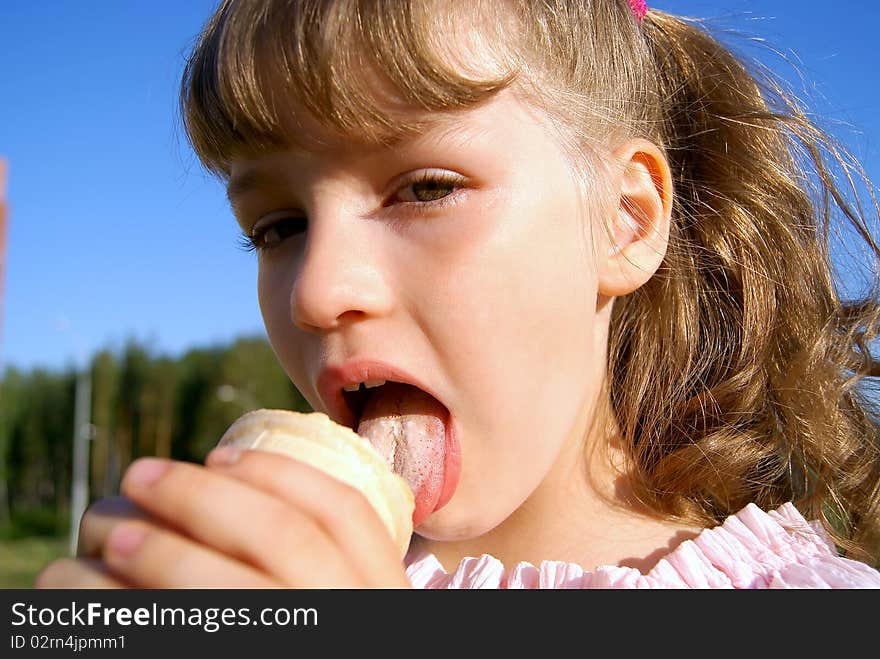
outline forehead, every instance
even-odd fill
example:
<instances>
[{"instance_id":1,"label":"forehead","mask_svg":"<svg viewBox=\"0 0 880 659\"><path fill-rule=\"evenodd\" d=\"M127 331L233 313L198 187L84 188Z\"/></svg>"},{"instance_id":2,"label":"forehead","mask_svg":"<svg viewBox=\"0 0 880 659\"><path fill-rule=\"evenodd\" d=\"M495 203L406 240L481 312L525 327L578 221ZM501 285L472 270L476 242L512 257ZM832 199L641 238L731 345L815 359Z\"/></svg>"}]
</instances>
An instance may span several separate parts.
<instances>
[{"instance_id":1,"label":"forehead","mask_svg":"<svg viewBox=\"0 0 880 659\"><path fill-rule=\"evenodd\" d=\"M510 33L503 39L490 37L486 32L498 33L499 16L489 20L477 8L495 4L484 0L472 2L405 0L388 5L370 0L337 3L267 0L265 7L273 8L272 20L257 20L255 5L248 3L233 4L202 40L187 70L186 123L197 152L211 170L228 179L230 161L269 148L296 146L315 151L335 141L337 131L349 139L383 145L424 128L415 108L426 114L459 110L479 104L509 86L518 76L518 68L500 54L514 41Z\"/></svg>"},{"instance_id":2,"label":"forehead","mask_svg":"<svg viewBox=\"0 0 880 659\"><path fill-rule=\"evenodd\" d=\"M430 113L411 110L402 120L407 129L389 130L381 142L360 140L357 136L331 132L322 124L312 119L291 119L286 128L287 137L285 143L275 148L261 149L241 154L230 162L230 174L227 185L227 195L232 202L249 192L261 187L271 187L275 180L272 170L292 161L311 162L321 160L339 163L362 160L371 161L385 157L401 157L405 154L432 154L441 146L445 151L463 151L467 144L475 142L490 142L496 138L489 133L503 133L506 125L512 129L523 121L539 121L538 114L506 90L490 101L473 108L449 112Z\"/></svg>"}]
</instances>

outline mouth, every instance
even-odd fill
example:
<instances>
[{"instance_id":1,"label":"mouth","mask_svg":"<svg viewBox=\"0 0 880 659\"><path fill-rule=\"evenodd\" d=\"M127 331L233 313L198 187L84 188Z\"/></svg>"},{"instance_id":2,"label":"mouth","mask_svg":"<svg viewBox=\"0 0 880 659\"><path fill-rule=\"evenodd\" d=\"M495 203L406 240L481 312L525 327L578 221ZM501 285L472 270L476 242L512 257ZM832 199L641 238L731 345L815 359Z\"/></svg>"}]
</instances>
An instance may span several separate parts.
<instances>
[{"instance_id":1,"label":"mouth","mask_svg":"<svg viewBox=\"0 0 880 659\"><path fill-rule=\"evenodd\" d=\"M352 419L352 429L356 431L361 419L368 400L378 389L387 385L389 381L383 380L376 380L356 384L348 385L341 390L342 398L350 414L349 418Z\"/></svg>"},{"instance_id":2,"label":"mouth","mask_svg":"<svg viewBox=\"0 0 880 659\"><path fill-rule=\"evenodd\" d=\"M319 390L333 419L350 427L372 444L392 469L406 480L413 492L416 503L413 520L415 526L448 501L458 480L458 450L449 409L433 394L409 377L386 366L364 363L347 367L324 369L319 380Z\"/></svg>"}]
</instances>

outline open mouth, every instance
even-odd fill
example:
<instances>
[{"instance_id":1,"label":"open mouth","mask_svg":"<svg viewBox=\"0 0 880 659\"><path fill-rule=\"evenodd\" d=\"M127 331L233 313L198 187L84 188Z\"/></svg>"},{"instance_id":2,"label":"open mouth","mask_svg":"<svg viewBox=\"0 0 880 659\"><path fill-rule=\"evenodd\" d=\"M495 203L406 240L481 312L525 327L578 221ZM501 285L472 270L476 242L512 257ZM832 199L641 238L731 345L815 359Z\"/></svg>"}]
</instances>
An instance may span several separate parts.
<instances>
[{"instance_id":1,"label":"open mouth","mask_svg":"<svg viewBox=\"0 0 880 659\"><path fill-rule=\"evenodd\" d=\"M354 389L344 388L342 393L347 407L352 411L354 420L352 429L356 431L360 421L368 399L377 391L375 390L386 385L387 381L376 381L362 382Z\"/></svg>"},{"instance_id":2,"label":"open mouth","mask_svg":"<svg viewBox=\"0 0 880 659\"><path fill-rule=\"evenodd\" d=\"M447 429L450 414L447 408L430 394L413 385L391 381L374 381L362 384L356 389L352 386L343 391L343 397L353 415L355 432L367 439L383 456L390 467L407 481L415 496L416 506L413 518L416 525L434 510L444 488L445 466L447 447Z\"/></svg>"}]
</instances>

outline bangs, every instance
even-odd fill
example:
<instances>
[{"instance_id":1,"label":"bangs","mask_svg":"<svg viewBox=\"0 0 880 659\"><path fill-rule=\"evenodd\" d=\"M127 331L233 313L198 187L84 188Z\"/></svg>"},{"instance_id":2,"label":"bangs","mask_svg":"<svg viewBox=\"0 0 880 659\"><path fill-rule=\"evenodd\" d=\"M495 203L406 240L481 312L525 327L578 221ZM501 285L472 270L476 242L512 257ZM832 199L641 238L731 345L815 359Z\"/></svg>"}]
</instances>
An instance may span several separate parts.
<instances>
[{"instance_id":1,"label":"bangs","mask_svg":"<svg viewBox=\"0 0 880 659\"><path fill-rule=\"evenodd\" d=\"M440 0L267 0L224 0L204 29L184 71L181 90L181 107L184 127L198 157L207 168L223 178L228 177L230 159L266 149L295 146L308 149L307 141L315 136L304 126L315 126L332 134L368 144L384 144L420 128L419 114L453 111L472 107L510 85L515 77L511 67L500 66L477 72L450 43L460 43L454 25L492 25L479 17L478 2L467 8ZM466 42L485 53L486 31L462 35ZM461 10L474 12L474 21L460 21Z\"/></svg>"}]
</instances>

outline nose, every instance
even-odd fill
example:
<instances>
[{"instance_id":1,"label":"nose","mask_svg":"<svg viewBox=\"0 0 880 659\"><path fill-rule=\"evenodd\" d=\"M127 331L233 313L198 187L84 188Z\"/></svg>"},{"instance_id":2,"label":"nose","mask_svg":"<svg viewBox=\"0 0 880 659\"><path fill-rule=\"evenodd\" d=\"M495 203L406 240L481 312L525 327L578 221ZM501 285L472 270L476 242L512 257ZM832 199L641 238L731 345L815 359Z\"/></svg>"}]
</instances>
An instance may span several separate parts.
<instances>
[{"instance_id":1,"label":"nose","mask_svg":"<svg viewBox=\"0 0 880 659\"><path fill-rule=\"evenodd\" d=\"M290 299L291 321L300 329L314 333L335 329L346 323L361 319L384 316L391 310L393 299L383 264L381 223L337 209L331 213L311 216L303 257L291 288Z\"/></svg>"}]
</instances>

